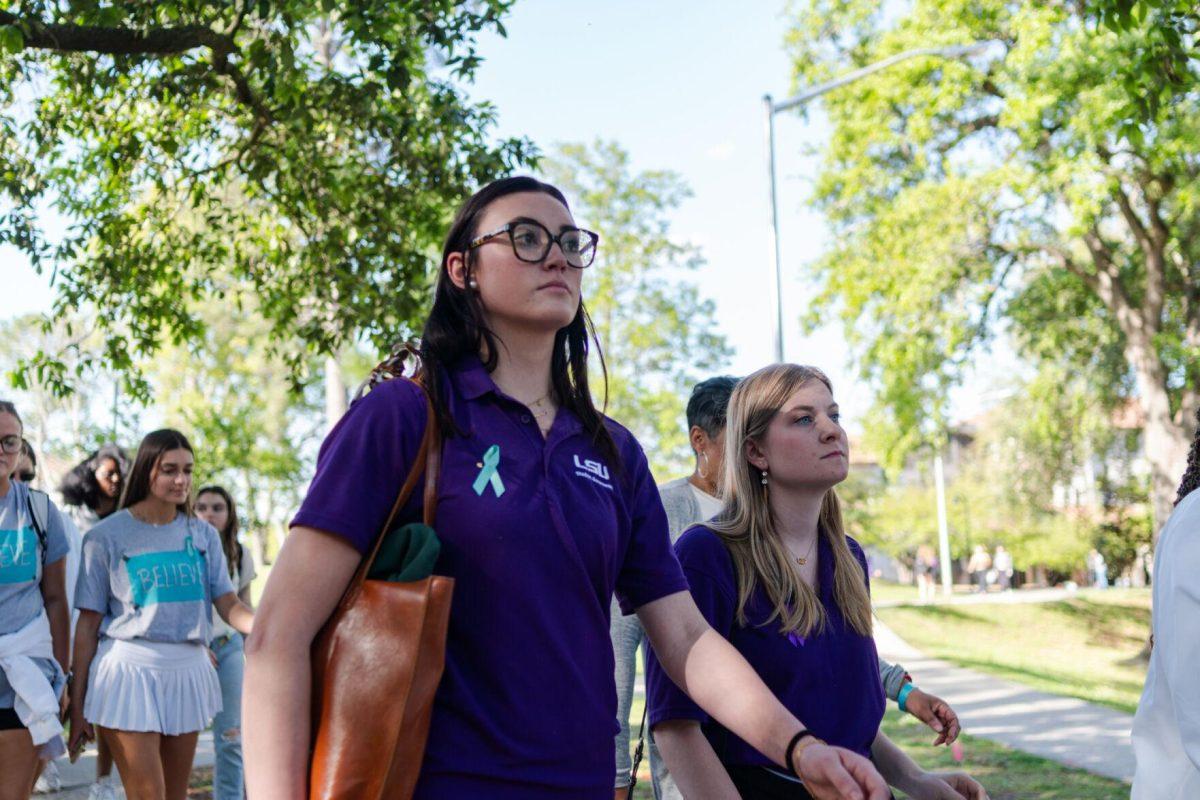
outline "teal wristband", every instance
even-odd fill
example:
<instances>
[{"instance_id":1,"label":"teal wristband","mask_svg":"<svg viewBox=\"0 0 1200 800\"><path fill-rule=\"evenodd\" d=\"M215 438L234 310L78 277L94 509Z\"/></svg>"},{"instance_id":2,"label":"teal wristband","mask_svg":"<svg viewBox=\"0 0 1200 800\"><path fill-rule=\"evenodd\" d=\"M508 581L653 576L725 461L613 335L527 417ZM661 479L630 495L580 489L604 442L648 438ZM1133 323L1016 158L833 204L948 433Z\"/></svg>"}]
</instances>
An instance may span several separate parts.
<instances>
[{"instance_id":1,"label":"teal wristband","mask_svg":"<svg viewBox=\"0 0 1200 800\"><path fill-rule=\"evenodd\" d=\"M901 712L907 713L906 701L908 696L916 687L910 682L906 682L901 688L898 693L897 700L898 706Z\"/></svg>"}]
</instances>

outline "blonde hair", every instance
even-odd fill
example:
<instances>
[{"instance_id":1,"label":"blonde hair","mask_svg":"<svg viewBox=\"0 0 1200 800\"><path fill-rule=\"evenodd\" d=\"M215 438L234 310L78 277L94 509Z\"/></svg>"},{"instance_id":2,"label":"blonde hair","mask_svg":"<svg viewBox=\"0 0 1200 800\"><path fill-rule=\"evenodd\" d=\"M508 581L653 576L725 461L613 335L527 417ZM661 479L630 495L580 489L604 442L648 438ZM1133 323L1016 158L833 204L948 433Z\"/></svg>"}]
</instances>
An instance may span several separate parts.
<instances>
[{"instance_id":1,"label":"blonde hair","mask_svg":"<svg viewBox=\"0 0 1200 800\"><path fill-rule=\"evenodd\" d=\"M778 535L768 500L768 488L761 484L762 472L747 461L744 445L749 441L762 441L773 418L796 391L811 380L818 380L833 392L829 377L814 367L778 363L760 370L742 380L732 392L727 414L723 492L724 512L707 525L722 538L733 559L738 587L737 622L746 625L745 608L756 586L761 583L774 609L764 625L779 619L781 633L795 632L802 636L825 630L826 612L815 591L801 579L793 558ZM834 598L846 621L859 635L872 635L871 606L860 563L849 548L836 492L830 487L822 500L817 535L824 538L832 550L834 562Z\"/></svg>"}]
</instances>

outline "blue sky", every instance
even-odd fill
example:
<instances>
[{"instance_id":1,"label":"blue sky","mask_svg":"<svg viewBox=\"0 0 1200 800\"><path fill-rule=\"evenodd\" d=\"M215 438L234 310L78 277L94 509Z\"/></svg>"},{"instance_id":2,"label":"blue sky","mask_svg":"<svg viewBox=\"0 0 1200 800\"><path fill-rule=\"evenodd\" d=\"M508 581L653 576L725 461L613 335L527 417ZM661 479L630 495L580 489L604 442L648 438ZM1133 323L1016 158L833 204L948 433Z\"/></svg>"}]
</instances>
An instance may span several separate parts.
<instances>
[{"instance_id":1,"label":"blue sky","mask_svg":"<svg viewBox=\"0 0 1200 800\"><path fill-rule=\"evenodd\" d=\"M717 302L717 324L736 351L728 371L742 375L772 360L772 311L769 288L773 268L769 243L763 93L782 98L792 91L790 65L782 43L788 21L783 17L784 3L761 0L737 4L708 0L641 2L630 1L520 0L506 20L507 38L489 34L481 39L480 53L485 59L469 95L498 106L498 136L524 135L547 150L558 142L590 142L598 138L615 140L630 153L635 169L671 169L683 176L695 194L674 215L673 235L701 246L708 264L694 275L704 294ZM789 360L815 364L828 372L852 429L870 403L869 389L855 379L838 323L803 337L797 321L806 306L802 266L821 252L827 235L822 219L804 207L816 163L802 152L825 141L828 131L817 107L807 121L790 114L777 118L780 227L784 269L785 354ZM0 318L49 307L51 295L47 285L15 251L0 249L0 267L6 287L12 274L17 288L0 311ZM964 417L977 411L995 380L984 374L954 398L956 411Z\"/></svg>"}]
</instances>

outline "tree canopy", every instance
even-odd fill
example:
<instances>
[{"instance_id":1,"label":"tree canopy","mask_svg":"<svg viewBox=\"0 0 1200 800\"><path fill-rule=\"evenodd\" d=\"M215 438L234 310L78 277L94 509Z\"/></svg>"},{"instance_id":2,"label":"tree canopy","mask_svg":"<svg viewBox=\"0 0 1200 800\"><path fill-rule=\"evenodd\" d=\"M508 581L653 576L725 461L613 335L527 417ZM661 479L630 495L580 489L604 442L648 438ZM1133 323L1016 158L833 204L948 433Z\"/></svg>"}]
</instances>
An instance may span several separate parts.
<instances>
[{"instance_id":1,"label":"tree canopy","mask_svg":"<svg viewBox=\"0 0 1200 800\"><path fill-rule=\"evenodd\" d=\"M835 244L814 268L821 288L813 303L813 315L840 311L864 372L879 390L871 437L894 465L908 452L945 434L949 387L961 380L967 363L1002 332L1039 366L1080 377L1112 407L1133 398L1144 417L1144 451L1152 472L1152 500L1160 523L1169 511L1188 438L1185 427L1200 402L1200 86L1192 59L1182 80L1164 83L1152 108L1131 95L1126 73L1162 37L1149 16L1117 14L1117 31L1101 25L1097 13L1075 5L1024 0L916 0L896 8L864 0L807 0L796 4L790 37L798 81L808 84L913 48L988 40L992 46L966 59L913 58L826 96L833 131L816 184L816 200L835 228Z\"/></svg>"},{"instance_id":2,"label":"tree canopy","mask_svg":"<svg viewBox=\"0 0 1200 800\"><path fill-rule=\"evenodd\" d=\"M407 332L425 302L430 259L456 205L476 185L530 161L536 152L527 140L490 141L495 109L466 99L461 88L480 64L475 38L482 30L504 31L500 20L512 0L366 0L350 3L273 0L222 2L117 2L26 0L0 11L0 242L15 246L54 281L56 317L88 304L105 339L102 360L131 378L131 387L144 397L149 385L138 379L138 358L203 334L197 301L235 301L238 291L251 292L294 375L302 372L311 352L332 352L361 335L383 346ZM35 378L64 390L73 377L59 353L40 351L23 362L17 380ZM39 224L38 209L50 205L70 223L62 238L50 238Z\"/></svg>"},{"instance_id":3,"label":"tree canopy","mask_svg":"<svg viewBox=\"0 0 1200 800\"><path fill-rule=\"evenodd\" d=\"M584 299L603 349L608 371L607 415L630 427L644 447L659 480L675 476L692 464L685 417L686 401L695 382L711 376L726 362L731 351L716 328L715 305L688 276L704 262L698 249L678 239L671 234L669 215L691 192L678 174L663 170L633 171L628 153L615 143L599 141L590 147L579 144L560 145L542 165L545 174L570 198L576 219L602 233L596 261L584 279Z\"/></svg>"}]
</instances>

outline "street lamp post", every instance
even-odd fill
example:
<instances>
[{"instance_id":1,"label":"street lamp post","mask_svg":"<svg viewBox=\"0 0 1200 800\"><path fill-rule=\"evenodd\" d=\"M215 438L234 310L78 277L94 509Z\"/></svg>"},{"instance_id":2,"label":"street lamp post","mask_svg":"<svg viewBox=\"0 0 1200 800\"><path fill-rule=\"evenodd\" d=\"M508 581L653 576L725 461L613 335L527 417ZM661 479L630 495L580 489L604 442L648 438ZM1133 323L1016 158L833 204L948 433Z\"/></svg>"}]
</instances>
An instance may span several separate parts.
<instances>
[{"instance_id":1,"label":"street lamp post","mask_svg":"<svg viewBox=\"0 0 1200 800\"><path fill-rule=\"evenodd\" d=\"M763 98L766 121L766 131L768 155L767 160L769 183L770 221L770 235L774 261L774 359L781 363L784 358L783 337L782 272L778 225L775 160L774 117L778 113L802 106L824 94L911 58L926 56L950 59L963 57L979 51L990 45L990 41L985 40L962 45L939 47L916 48L893 55L826 82L817 85L776 103L769 93Z\"/></svg>"}]
</instances>

